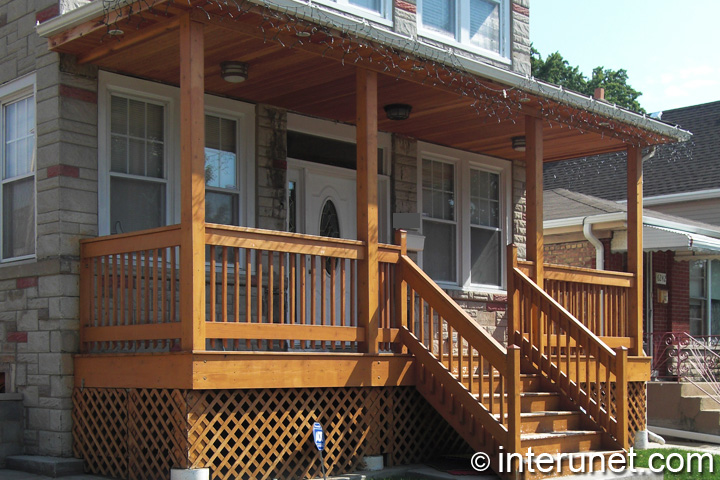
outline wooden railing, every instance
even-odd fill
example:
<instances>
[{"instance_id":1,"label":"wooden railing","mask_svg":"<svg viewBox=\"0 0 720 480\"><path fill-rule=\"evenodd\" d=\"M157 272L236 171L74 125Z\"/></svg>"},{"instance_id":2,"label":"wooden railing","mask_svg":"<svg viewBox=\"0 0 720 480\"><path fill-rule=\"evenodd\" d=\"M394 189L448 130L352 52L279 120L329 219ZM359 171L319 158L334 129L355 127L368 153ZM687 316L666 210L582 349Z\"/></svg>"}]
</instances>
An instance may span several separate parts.
<instances>
[{"instance_id":1,"label":"wooden railing","mask_svg":"<svg viewBox=\"0 0 720 480\"><path fill-rule=\"evenodd\" d=\"M580 407L604 430L614 437L621 447L627 449L629 445L628 426L627 349L620 346L614 351L564 307L528 277L518 265L516 247L510 246L508 252L509 265L508 306L510 322L509 340L521 347L524 357L542 374L562 391L566 397ZM614 400L610 390L614 384L615 388Z\"/></svg>"},{"instance_id":2,"label":"wooden railing","mask_svg":"<svg viewBox=\"0 0 720 480\"><path fill-rule=\"evenodd\" d=\"M471 406L462 402L463 397L472 396L481 407L479 414L467 420L476 423L464 428L478 432L483 429L508 451L520 451L520 402L517 394L520 378L520 351L516 349L506 349L475 323L462 308L441 289L408 256L402 256L400 266L403 281L407 283L408 297L408 319L407 330L403 330L408 350L417 357L418 383L424 383L431 377L440 379L452 373L458 386L448 380L441 382L444 388L450 389L451 402L459 402L445 407L452 411L458 408L467 409Z\"/></svg>"},{"instance_id":3,"label":"wooden railing","mask_svg":"<svg viewBox=\"0 0 720 480\"><path fill-rule=\"evenodd\" d=\"M135 233L85 240L81 243L81 279L80 352L114 352L167 351L179 348L180 328L178 308L179 302L179 226L172 226Z\"/></svg>"},{"instance_id":4,"label":"wooden railing","mask_svg":"<svg viewBox=\"0 0 720 480\"><path fill-rule=\"evenodd\" d=\"M365 334L357 319L357 262L362 256L363 242L247 228L208 224L206 228L207 264L206 296L208 300L206 331L207 349L230 350L263 349L270 350L330 350L355 351ZM399 247L384 245L380 247L379 297L380 301L380 343L388 349L397 336L397 328L391 328L392 288L393 268L399 257Z\"/></svg>"},{"instance_id":5,"label":"wooden railing","mask_svg":"<svg viewBox=\"0 0 720 480\"><path fill-rule=\"evenodd\" d=\"M363 254L363 242L265 230L206 224L205 311L205 345L207 350L283 350L356 351L366 332L357 322L357 263ZM93 353L179 350L181 337L179 305L181 283L179 225L140 232L83 240L81 250L81 351ZM378 310L379 348L386 351L396 350L400 316L395 314L396 265L400 257L401 246L381 245L379 249Z\"/></svg>"},{"instance_id":6,"label":"wooden railing","mask_svg":"<svg viewBox=\"0 0 720 480\"><path fill-rule=\"evenodd\" d=\"M634 277L631 273L598 270L549 264L544 264L544 290L584 325L611 347L624 346L630 348L639 340L632 337L630 332L629 307L630 290L634 282ZM518 268L530 278L535 267L532 262L518 261Z\"/></svg>"}]
</instances>

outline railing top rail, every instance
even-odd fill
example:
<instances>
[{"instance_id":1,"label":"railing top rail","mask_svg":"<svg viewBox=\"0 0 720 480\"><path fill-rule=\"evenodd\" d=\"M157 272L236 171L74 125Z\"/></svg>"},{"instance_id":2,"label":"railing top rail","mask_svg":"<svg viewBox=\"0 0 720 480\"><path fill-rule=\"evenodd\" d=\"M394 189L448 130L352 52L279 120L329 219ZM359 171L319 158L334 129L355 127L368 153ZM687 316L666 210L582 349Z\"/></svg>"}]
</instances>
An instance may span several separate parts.
<instances>
[{"instance_id":1,"label":"railing top rail","mask_svg":"<svg viewBox=\"0 0 720 480\"><path fill-rule=\"evenodd\" d=\"M612 357L615 357L615 352L611 349L587 327L578 320L566 309L528 277L518 268L513 268L514 272L538 294L555 309L559 310L561 314L574 324L577 328L585 333L597 347Z\"/></svg>"},{"instance_id":2,"label":"railing top rail","mask_svg":"<svg viewBox=\"0 0 720 480\"><path fill-rule=\"evenodd\" d=\"M241 234L257 235L261 236L281 238L287 239L291 241L296 240L304 240L308 241L347 246L362 246L364 242L356 240L345 239L295 233L274 230L235 226L220 224L206 223L206 235L223 233L228 235L237 236Z\"/></svg>"},{"instance_id":3,"label":"railing top rail","mask_svg":"<svg viewBox=\"0 0 720 480\"><path fill-rule=\"evenodd\" d=\"M153 235L168 232L179 231L181 227L178 223L173 225L165 226L156 228L120 234L115 234L83 239L80 240L80 244L83 245L98 243L102 243L129 238L134 238Z\"/></svg>"},{"instance_id":4,"label":"railing top rail","mask_svg":"<svg viewBox=\"0 0 720 480\"><path fill-rule=\"evenodd\" d=\"M629 288L633 285L634 279L634 275L630 273L601 270L550 264L544 264L544 275L546 279L606 286L613 286L625 288Z\"/></svg>"},{"instance_id":5,"label":"railing top rail","mask_svg":"<svg viewBox=\"0 0 720 480\"><path fill-rule=\"evenodd\" d=\"M401 256L403 279L430 304L437 313L441 316L461 335L467 340L475 344L477 349L485 356L494 367L505 373L507 350L484 330L480 328L464 310L443 290L437 286L423 270L419 267L406 255Z\"/></svg>"},{"instance_id":6,"label":"railing top rail","mask_svg":"<svg viewBox=\"0 0 720 480\"><path fill-rule=\"evenodd\" d=\"M179 225L172 225L153 229L81 240L81 258L87 258L98 257L106 255L120 254L160 248L180 246Z\"/></svg>"}]
</instances>

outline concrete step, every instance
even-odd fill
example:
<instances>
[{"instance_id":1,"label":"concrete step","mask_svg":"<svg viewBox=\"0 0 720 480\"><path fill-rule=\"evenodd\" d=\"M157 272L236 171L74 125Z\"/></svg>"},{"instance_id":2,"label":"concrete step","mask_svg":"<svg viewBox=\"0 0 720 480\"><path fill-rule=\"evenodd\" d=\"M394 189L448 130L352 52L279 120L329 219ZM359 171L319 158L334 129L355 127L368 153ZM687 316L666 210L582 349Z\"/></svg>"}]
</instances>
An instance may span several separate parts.
<instances>
[{"instance_id":1,"label":"concrete step","mask_svg":"<svg viewBox=\"0 0 720 480\"><path fill-rule=\"evenodd\" d=\"M82 474L84 471L84 463L81 459L44 456L24 455L8 456L6 460L6 465L9 470L15 470L55 478Z\"/></svg>"}]
</instances>

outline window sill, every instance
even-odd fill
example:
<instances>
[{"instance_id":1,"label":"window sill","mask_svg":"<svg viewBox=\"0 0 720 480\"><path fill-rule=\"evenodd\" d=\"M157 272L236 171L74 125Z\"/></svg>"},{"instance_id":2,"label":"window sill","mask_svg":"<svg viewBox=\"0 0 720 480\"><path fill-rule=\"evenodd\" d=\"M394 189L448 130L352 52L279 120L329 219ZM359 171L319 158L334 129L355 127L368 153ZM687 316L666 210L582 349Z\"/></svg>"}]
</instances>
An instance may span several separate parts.
<instances>
[{"instance_id":1,"label":"window sill","mask_svg":"<svg viewBox=\"0 0 720 480\"><path fill-rule=\"evenodd\" d=\"M436 46L428 41L438 42L445 46L475 55L510 66L512 62L511 58L498 53L465 43L458 41L454 38L432 30L424 28L418 24L418 41L431 46Z\"/></svg>"}]
</instances>

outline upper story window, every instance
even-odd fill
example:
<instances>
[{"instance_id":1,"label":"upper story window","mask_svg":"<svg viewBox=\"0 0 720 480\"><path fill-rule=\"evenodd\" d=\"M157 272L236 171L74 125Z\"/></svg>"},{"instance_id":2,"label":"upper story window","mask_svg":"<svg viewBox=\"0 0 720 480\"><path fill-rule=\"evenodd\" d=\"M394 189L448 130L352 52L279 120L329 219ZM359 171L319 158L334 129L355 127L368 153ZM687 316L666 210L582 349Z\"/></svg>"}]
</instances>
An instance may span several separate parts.
<instances>
[{"instance_id":1,"label":"upper story window","mask_svg":"<svg viewBox=\"0 0 720 480\"><path fill-rule=\"evenodd\" d=\"M509 58L509 0L418 0L418 31L420 35L464 48L504 59Z\"/></svg>"},{"instance_id":2,"label":"upper story window","mask_svg":"<svg viewBox=\"0 0 720 480\"><path fill-rule=\"evenodd\" d=\"M34 77L27 77L0 88L0 100L2 120L2 182L0 186L0 201L2 205L2 213L0 225L2 232L2 250L0 258L4 261L31 258L35 253L35 226L36 222L35 199L36 146L35 121Z\"/></svg>"},{"instance_id":3,"label":"upper story window","mask_svg":"<svg viewBox=\"0 0 720 480\"><path fill-rule=\"evenodd\" d=\"M392 4L391 0L314 0L317 3L333 6L346 11L349 13L373 20L387 25L391 24L392 16Z\"/></svg>"}]
</instances>

